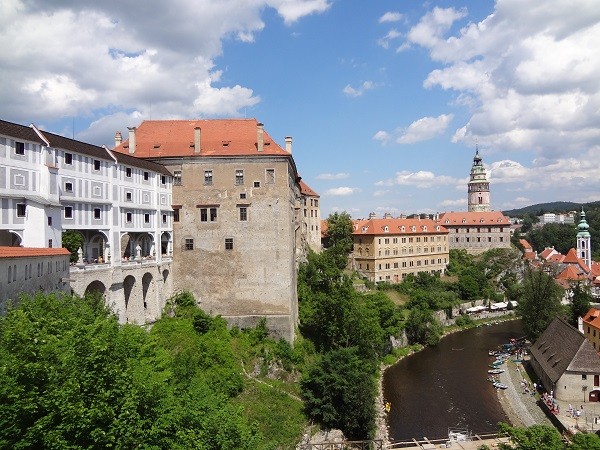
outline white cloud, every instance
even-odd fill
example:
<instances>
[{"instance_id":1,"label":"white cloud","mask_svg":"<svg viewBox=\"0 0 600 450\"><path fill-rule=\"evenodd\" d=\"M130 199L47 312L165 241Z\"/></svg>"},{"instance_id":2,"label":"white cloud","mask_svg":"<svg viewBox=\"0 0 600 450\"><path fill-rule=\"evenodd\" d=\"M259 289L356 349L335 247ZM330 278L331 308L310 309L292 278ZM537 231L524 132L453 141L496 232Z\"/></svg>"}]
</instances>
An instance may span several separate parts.
<instances>
[{"instance_id":1,"label":"white cloud","mask_svg":"<svg viewBox=\"0 0 600 450\"><path fill-rule=\"evenodd\" d=\"M410 144L431 139L444 133L448 127L453 118L453 114L443 114L437 117L424 117L413 122L405 129L399 128L391 132L381 130L376 133L373 138L385 145L393 140L397 143L402 144Z\"/></svg>"},{"instance_id":2,"label":"white cloud","mask_svg":"<svg viewBox=\"0 0 600 450\"><path fill-rule=\"evenodd\" d=\"M11 49L0 56L0 115L10 120L37 123L71 116L86 117L101 123L103 116L131 115L136 110L141 117L157 119L236 115L261 101L249 87L224 84L214 62L221 54L223 41L228 38L251 44L265 26L260 16L265 7L273 7L288 25L306 16L325 12L332 5L326 0L225 0L217 2L206 0L174 0L170 2L147 0L142 6L131 2L121 3L116 9L114 2L86 2L69 0L56 3L43 0L5 0L0 7L0 48Z\"/></svg>"},{"instance_id":3,"label":"white cloud","mask_svg":"<svg viewBox=\"0 0 600 450\"><path fill-rule=\"evenodd\" d=\"M383 14L379 19L379 23L394 22L400 21L401 20L403 16L400 12L390 11Z\"/></svg>"},{"instance_id":4,"label":"white cloud","mask_svg":"<svg viewBox=\"0 0 600 450\"><path fill-rule=\"evenodd\" d=\"M349 84L344 87L343 91L347 96L352 97L358 97L363 95L366 91L374 89L378 85L371 81L365 81L357 88L352 88Z\"/></svg>"},{"instance_id":5,"label":"white cloud","mask_svg":"<svg viewBox=\"0 0 600 450\"><path fill-rule=\"evenodd\" d=\"M449 200L445 200L439 203L438 202L438 206L443 207L461 207L467 205L468 202L466 198L462 198L464 199Z\"/></svg>"},{"instance_id":6,"label":"white cloud","mask_svg":"<svg viewBox=\"0 0 600 450\"><path fill-rule=\"evenodd\" d=\"M324 173L317 175L316 179L325 180L336 180L349 178L350 174L341 172L339 173Z\"/></svg>"},{"instance_id":7,"label":"white cloud","mask_svg":"<svg viewBox=\"0 0 600 450\"><path fill-rule=\"evenodd\" d=\"M324 195L327 196L347 196L355 194L362 191L361 190L360 188L344 187L338 187L336 188L332 188L325 191Z\"/></svg>"},{"instance_id":8,"label":"white cloud","mask_svg":"<svg viewBox=\"0 0 600 450\"><path fill-rule=\"evenodd\" d=\"M391 29L385 36L381 38L377 41L378 45L385 49L389 48L391 41L393 41L397 39L402 36L400 32L399 32L395 29Z\"/></svg>"},{"instance_id":9,"label":"white cloud","mask_svg":"<svg viewBox=\"0 0 600 450\"><path fill-rule=\"evenodd\" d=\"M385 131L381 130L380 129L373 137L373 139L382 142L382 144L386 144L390 141L391 137L389 133Z\"/></svg>"},{"instance_id":10,"label":"white cloud","mask_svg":"<svg viewBox=\"0 0 600 450\"><path fill-rule=\"evenodd\" d=\"M396 185L405 186L414 186L418 188L429 188L434 186L458 184L461 181L453 177L441 175L436 176L433 172L427 171L410 172L408 171L402 171L396 173L394 178L375 182L376 186L392 186Z\"/></svg>"},{"instance_id":11,"label":"white cloud","mask_svg":"<svg viewBox=\"0 0 600 450\"><path fill-rule=\"evenodd\" d=\"M456 91L456 104L468 106L471 117L458 127L452 141L473 145L478 141L497 151L528 150L557 159L566 153L575 155L600 142L600 80L597 75L600 71L600 54L597 50L597 44L600 40L600 9L594 0L554 0L542 3L532 0L497 0L494 12L479 23L468 23L455 33L452 27L467 15L464 10L435 8L407 33L407 43L427 48L432 59L442 66L432 71L423 83L426 88L439 88Z\"/></svg>"}]
</instances>

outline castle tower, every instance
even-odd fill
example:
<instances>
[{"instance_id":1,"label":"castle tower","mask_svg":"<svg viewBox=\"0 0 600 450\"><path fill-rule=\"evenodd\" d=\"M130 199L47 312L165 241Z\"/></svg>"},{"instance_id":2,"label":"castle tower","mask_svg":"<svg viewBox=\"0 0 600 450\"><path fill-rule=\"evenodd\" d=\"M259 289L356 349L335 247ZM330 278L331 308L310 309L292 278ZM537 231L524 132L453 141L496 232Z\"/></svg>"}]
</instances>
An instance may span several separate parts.
<instances>
[{"instance_id":1,"label":"castle tower","mask_svg":"<svg viewBox=\"0 0 600 450\"><path fill-rule=\"evenodd\" d=\"M585 217L585 213L582 208L580 215L580 220L578 225L577 242L577 256L591 269L591 256L592 252L591 245L591 236L588 230L589 226L586 221Z\"/></svg>"},{"instance_id":2,"label":"castle tower","mask_svg":"<svg viewBox=\"0 0 600 450\"><path fill-rule=\"evenodd\" d=\"M490 201L489 182L487 178L487 174L482 162L482 161L477 148L473 161L473 163L470 174L470 180L468 184L468 212L475 212L490 211Z\"/></svg>"}]
</instances>

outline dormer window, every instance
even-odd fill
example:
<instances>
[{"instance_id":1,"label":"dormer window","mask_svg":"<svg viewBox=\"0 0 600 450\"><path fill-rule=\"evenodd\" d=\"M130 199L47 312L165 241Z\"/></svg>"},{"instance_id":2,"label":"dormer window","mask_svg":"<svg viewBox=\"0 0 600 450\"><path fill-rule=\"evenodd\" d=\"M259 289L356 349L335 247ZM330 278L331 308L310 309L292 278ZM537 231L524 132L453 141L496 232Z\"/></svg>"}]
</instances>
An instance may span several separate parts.
<instances>
[{"instance_id":1,"label":"dormer window","mask_svg":"<svg viewBox=\"0 0 600 450\"><path fill-rule=\"evenodd\" d=\"M415 226L411 226L411 231L414 232L416 231L416 227Z\"/></svg>"},{"instance_id":2,"label":"dormer window","mask_svg":"<svg viewBox=\"0 0 600 450\"><path fill-rule=\"evenodd\" d=\"M483 223L484 221L484 220L482 217L480 220L480 223Z\"/></svg>"},{"instance_id":3,"label":"dormer window","mask_svg":"<svg viewBox=\"0 0 600 450\"><path fill-rule=\"evenodd\" d=\"M427 231L427 226L423 226L422 229L423 227L423 231L427 232L428 230Z\"/></svg>"},{"instance_id":4,"label":"dormer window","mask_svg":"<svg viewBox=\"0 0 600 450\"><path fill-rule=\"evenodd\" d=\"M384 228L384 232L389 232L389 230L388 226L385 226Z\"/></svg>"},{"instance_id":5,"label":"dormer window","mask_svg":"<svg viewBox=\"0 0 600 450\"><path fill-rule=\"evenodd\" d=\"M405 232L405 226L401 226L401 232Z\"/></svg>"},{"instance_id":6,"label":"dormer window","mask_svg":"<svg viewBox=\"0 0 600 450\"><path fill-rule=\"evenodd\" d=\"M464 217L462 220L462 223L466 223L466 219Z\"/></svg>"}]
</instances>

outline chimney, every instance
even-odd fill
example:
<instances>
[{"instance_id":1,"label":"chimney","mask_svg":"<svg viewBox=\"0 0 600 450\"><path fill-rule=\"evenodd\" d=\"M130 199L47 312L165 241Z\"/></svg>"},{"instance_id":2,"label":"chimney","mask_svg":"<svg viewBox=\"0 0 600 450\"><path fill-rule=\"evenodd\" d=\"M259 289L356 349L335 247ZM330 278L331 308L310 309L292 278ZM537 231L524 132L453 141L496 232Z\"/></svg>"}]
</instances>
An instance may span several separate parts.
<instances>
[{"instance_id":1,"label":"chimney","mask_svg":"<svg viewBox=\"0 0 600 450\"><path fill-rule=\"evenodd\" d=\"M258 152L263 152L264 148L264 128L263 130L264 125L258 121L257 126L257 148Z\"/></svg>"},{"instance_id":2,"label":"chimney","mask_svg":"<svg viewBox=\"0 0 600 450\"><path fill-rule=\"evenodd\" d=\"M135 139L136 127L128 127L129 133L129 152L130 154L134 154L136 149L136 143Z\"/></svg>"},{"instance_id":3,"label":"chimney","mask_svg":"<svg viewBox=\"0 0 600 450\"><path fill-rule=\"evenodd\" d=\"M115 134L115 148L122 144L122 133L119 131L118 130Z\"/></svg>"},{"instance_id":4,"label":"chimney","mask_svg":"<svg viewBox=\"0 0 600 450\"><path fill-rule=\"evenodd\" d=\"M375 212L370 212L368 217L369 219L373 219L377 217L377 216Z\"/></svg>"},{"instance_id":5,"label":"chimney","mask_svg":"<svg viewBox=\"0 0 600 450\"><path fill-rule=\"evenodd\" d=\"M195 127L194 130L194 153L196 154L200 154L201 142L201 128L199 127Z\"/></svg>"},{"instance_id":6,"label":"chimney","mask_svg":"<svg viewBox=\"0 0 600 450\"><path fill-rule=\"evenodd\" d=\"M292 137L290 136L286 136L285 139L285 150L289 153L291 154L292 152Z\"/></svg>"}]
</instances>

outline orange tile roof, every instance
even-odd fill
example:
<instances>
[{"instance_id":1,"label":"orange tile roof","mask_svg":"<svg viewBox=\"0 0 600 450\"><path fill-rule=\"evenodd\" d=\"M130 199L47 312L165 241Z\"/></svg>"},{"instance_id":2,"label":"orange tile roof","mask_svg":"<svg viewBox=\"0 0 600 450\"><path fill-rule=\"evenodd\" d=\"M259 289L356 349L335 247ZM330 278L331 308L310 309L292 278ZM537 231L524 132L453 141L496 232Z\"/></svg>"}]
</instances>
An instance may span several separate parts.
<instances>
[{"instance_id":1,"label":"orange tile roof","mask_svg":"<svg viewBox=\"0 0 600 450\"><path fill-rule=\"evenodd\" d=\"M600 310L599 310L595 308L590 308L590 309L583 317L583 322L593 326L598 329L599 327L600 329Z\"/></svg>"},{"instance_id":2,"label":"orange tile roof","mask_svg":"<svg viewBox=\"0 0 600 450\"><path fill-rule=\"evenodd\" d=\"M568 252L564 259L563 258L562 263L567 264L574 264L579 266L584 272L588 273L590 272L590 268L577 256L577 251L573 248L571 248Z\"/></svg>"},{"instance_id":3,"label":"orange tile roof","mask_svg":"<svg viewBox=\"0 0 600 450\"><path fill-rule=\"evenodd\" d=\"M399 219L395 218L379 219L362 219L353 221L354 228L353 235L369 235L392 234L420 234L424 233L433 234L447 234L448 230L436 221L429 219ZM385 230L387 226L388 231Z\"/></svg>"},{"instance_id":4,"label":"orange tile roof","mask_svg":"<svg viewBox=\"0 0 600 450\"><path fill-rule=\"evenodd\" d=\"M585 274L582 274L577 271L573 265L568 265L558 276L557 274L556 279L561 280L581 280L586 278Z\"/></svg>"},{"instance_id":5,"label":"orange tile roof","mask_svg":"<svg viewBox=\"0 0 600 450\"><path fill-rule=\"evenodd\" d=\"M63 248L44 248L22 247L18 247L0 246L0 258L32 257L43 256L49 256L70 255L70 253L67 249Z\"/></svg>"},{"instance_id":6,"label":"orange tile roof","mask_svg":"<svg viewBox=\"0 0 600 450\"><path fill-rule=\"evenodd\" d=\"M328 221L326 220L321 220L320 229L321 227L321 237L323 238L327 235L328 227Z\"/></svg>"},{"instance_id":7,"label":"orange tile roof","mask_svg":"<svg viewBox=\"0 0 600 450\"><path fill-rule=\"evenodd\" d=\"M471 226L475 225L480 226L499 225L497 224L510 225L510 219L498 211L490 211L488 212L449 212L441 213L439 217L439 223L445 226Z\"/></svg>"},{"instance_id":8,"label":"orange tile roof","mask_svg":"<svg viewBox=\"0 0 600 450\"><path fill-rule=\"evenodd\" d=\"M533 250L531 246L527 240L525 239L519 239L520 244L522 245L525 251L531 251Z\"/></svg>"},{"instance_id":9,"label":"orange tile roof","mask_svg":"<svg viewBox=\"0 0 600 450\"><path fill-rule=\"evenodd\" d=\"M547 247L540 253L540 257L545 260L553 254L558 253L554 248L548 247Z\"/></svg>"},{"instance_id":10,"label":"orange tile roof","mask_svg":"<svg viewBox=\"0 0 600 450\"><path fill-rule=\"evenodd\" d=\"M301 193L304 195L314 197L318 197L320 196L303 181L301 179L299 185L300 183Z\"/></svg>"},{"instance_id":11,"label":"orange tile roof","mask_svg":"<svg viewBox=\"0 0 600 450\"><path fill-rule=\"evenodd\" d=\"M532 260L536 259L537 256L536 253L532 252L526 252L523 254L523 258L527 260Z\"/></svg>"},{"instance_id":12,"label":"orange tile roof","mask_svg":"<svg viewBox=\"0 0 600 450\"><path fill-rule=\"evenodd\" d=\"M200 127L200 151L199 156L245 156L249 155L258 156L264 155L269 156L277 155L290 157L289 153L282 148L269 136L267 132L263 130L263 152L258 152L258 123L256 119L212 119L208 120L147 120L142 122L135 131L135 157L146 158L194 156L195 128ZM129 154L129 138L113 150L117 152Z\"/></svg>"},{"instance_id":13,"label":"orange tile roof","mask_svg":"<svg viewBox=\"0 0 600 450\"><path fill-rule=\"evenodd\" d=\"M547 258L547 261L554 263L562 263L565 257L560 253L556 253L551 255Z\"/></svg>"}]
</instances>

